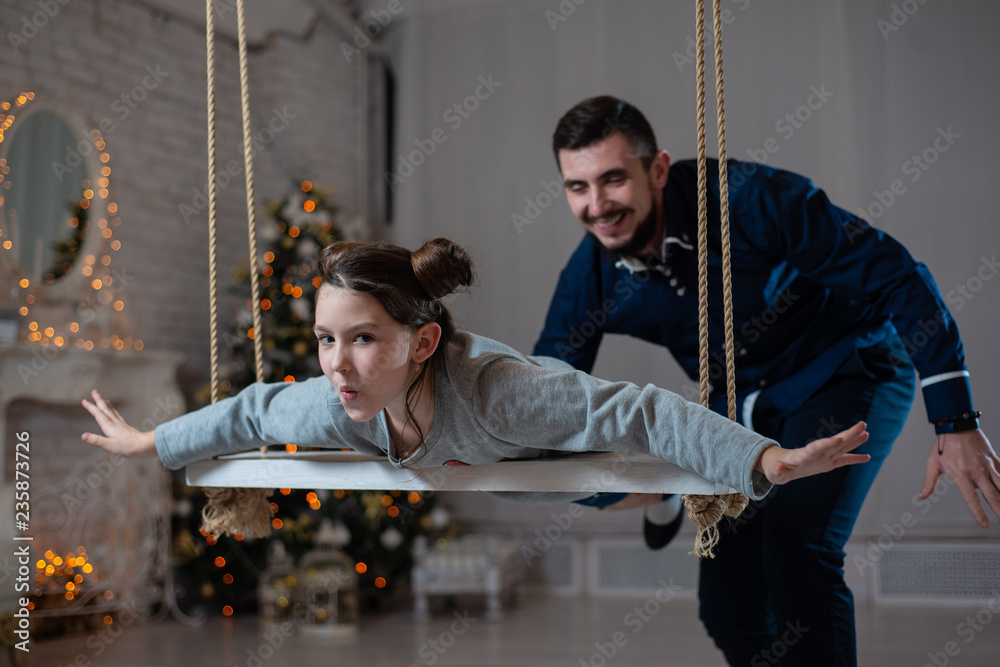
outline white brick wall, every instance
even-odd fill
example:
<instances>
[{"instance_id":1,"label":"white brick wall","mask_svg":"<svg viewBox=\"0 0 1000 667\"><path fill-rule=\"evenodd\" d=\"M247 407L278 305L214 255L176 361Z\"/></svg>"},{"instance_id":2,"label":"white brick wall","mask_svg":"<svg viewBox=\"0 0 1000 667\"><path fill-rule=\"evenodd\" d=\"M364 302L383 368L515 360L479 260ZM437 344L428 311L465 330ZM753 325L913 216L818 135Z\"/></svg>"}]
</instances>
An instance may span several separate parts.
<instances>
[{"instance_id":1,"label":"white brick wall","mask_svg":"<svg viewBox=\"0 0 1000 667\"><path fill-rule=\"evenodd\" d=\"M207 212L203 211L187 225L178 206L192 203L195 190L206 190L205 27L154 12L143 5L117 0L41 0L58 11L25 43L12 44L10 34L22 36L25 15L30 19L44 10L37 0L0 0L0 98L9 99L26 90L63 97L96 124L108 117L116 126L104 134L110 155L112 199L118 203L122 224L114 234L123 244L111 265L135 277L124 292L129 326L152 350L179 350L187 355L183 382L190 391L208 380ZM284 193L293 179L309 178L319 184L336 186L336 197L346 216L352 214L364 199L358 136L367 112L361 94L359 58L349 65L339 50L340 36L322 23L306 38L274 37L250 55L251 101L255 134L271 120L273 108L286 109L294 118L255 158L257 200L260 205ZM233 40L220 37L216 42L216 63L219 170L234 158L242 165L238 60ZM222 297L231 281L231 269L248 253L242 166L239 173L219 194L219 278ZM141 83L149 67L170 73L126 117L115 101ZM224 302L220 315L228 319L235 304ZM235 23L234 12L220 20Z\"/></svg>"}]
</instances>

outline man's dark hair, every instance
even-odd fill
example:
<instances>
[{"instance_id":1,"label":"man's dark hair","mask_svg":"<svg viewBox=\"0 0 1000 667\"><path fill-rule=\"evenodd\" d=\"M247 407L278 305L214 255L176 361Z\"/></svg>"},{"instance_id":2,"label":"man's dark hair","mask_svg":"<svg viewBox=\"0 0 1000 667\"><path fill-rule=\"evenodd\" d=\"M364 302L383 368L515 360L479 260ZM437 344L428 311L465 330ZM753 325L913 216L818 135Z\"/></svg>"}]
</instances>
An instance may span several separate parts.
<instances>
[{"instance_id":1,"label":"man's dark hair","mask_svg":"<svg viewBox=\"0 0 1000 667\"><path fill-rule=\"evenodd\" d=\"M559 121L553 136L553 150L558 165L560 149L576 150L587 147L604 140L616 133L624 135L635 155L641 158L644 166L648 170L657 149L657 144L654 132L644 115L636 107L625 101L612 96L599 96L586 99L571 108Z\"/></svg>"}]
</instances>

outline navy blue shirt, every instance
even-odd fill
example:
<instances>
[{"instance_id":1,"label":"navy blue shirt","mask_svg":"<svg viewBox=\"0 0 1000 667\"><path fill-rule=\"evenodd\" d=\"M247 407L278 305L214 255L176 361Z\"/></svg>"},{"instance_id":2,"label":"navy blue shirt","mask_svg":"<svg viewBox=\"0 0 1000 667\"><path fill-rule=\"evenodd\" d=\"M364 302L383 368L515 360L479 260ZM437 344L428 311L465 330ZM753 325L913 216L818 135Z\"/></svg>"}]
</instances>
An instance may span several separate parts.
<instances>
[{"instance_id":1,"label":"navy blue shirt","mask_svg":"<svg viewBox=\"0 0 1000 667\"><path fill-rule=\"evenodd\" d=\"M874 345L897 331L919 375L930 421L973 409L960 334L926 265L915 261L900 242L832 203L808 178L760 164L730 160L728 166L730 196L730 235L738 410L747 396L761 389L784 414L791 414L816 392L856 349ZM590 233L585 236L561 274L535 354L559 358L590 373L602 338L605 333L627 334L667 347L690 378L698 378L697 165L692 159L672 164L662 193L666 225L663 263L611 256ZM725 376L718 162L708 161L710 374L713 384L710 407L725 413Z\"/></svg>"}]
</instances>

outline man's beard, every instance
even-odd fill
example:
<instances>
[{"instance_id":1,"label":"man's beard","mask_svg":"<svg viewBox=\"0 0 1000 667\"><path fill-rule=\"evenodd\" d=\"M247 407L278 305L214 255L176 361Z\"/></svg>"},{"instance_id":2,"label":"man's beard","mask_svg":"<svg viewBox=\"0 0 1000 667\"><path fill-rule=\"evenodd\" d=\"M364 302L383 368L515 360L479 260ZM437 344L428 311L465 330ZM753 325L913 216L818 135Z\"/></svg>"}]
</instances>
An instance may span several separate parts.
<instances>
[{"instance_id":1,"label":"man's beard","mask_svg":"<svg viewBox=\"0 0 1000 667\"><path fill-rule=\"evenodd\" d=\"M647 246L652 239L657 229L658 212L655 200L651 206L649 214L638 224L632 236L625 244L618 248L613 250L614 254L625 257L638 257Z\"/></svg>"}]
</instances>

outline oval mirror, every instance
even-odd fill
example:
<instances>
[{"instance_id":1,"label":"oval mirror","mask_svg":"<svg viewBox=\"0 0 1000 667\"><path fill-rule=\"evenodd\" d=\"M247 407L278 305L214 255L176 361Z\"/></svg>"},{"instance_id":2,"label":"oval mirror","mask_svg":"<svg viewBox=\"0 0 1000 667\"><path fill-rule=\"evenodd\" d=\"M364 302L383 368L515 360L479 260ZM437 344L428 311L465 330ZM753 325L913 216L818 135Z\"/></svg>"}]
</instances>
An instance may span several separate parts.
<instances>
[{"instance_id":1,"label":"oval mirror","mask_svg":"<svg viewBox=\"0 0 1000 667\"><path fill-rule=\"evenodd\" d=\"M5 268L16 277L19 287L27 285L44 301L53 302L73 298L73 274L80 274L80 259L101 241L93 221L107 214L100 209L106 200L106 179L102 179L99 154L87 123L69 107L54 100L34 100L25 94L12 103L4 103L0 144L0 244Z\"/></svg>"}]
</instances>

